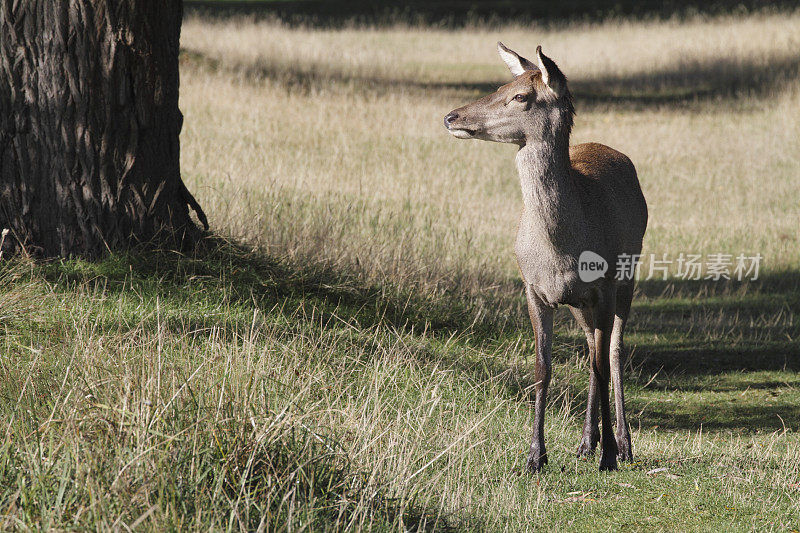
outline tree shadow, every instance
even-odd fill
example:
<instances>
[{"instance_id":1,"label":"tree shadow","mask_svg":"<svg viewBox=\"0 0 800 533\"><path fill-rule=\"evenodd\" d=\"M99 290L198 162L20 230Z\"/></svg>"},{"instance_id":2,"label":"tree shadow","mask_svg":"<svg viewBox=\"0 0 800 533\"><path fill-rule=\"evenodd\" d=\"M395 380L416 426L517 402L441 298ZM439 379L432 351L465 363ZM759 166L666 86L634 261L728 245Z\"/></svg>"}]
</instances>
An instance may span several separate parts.
<instances>
[{"instance_id":1,"label":"tree shadow","mask_svg":"<svg viewBox=\"0 0 800 533\"><path fill-rule=\"evenodd\" d=\"M415 290L384 284L364 283L357 276L323 264L293 265L234 242L214 236L206 236L190 254L161 250L133 251L108 257L95 263L89 270L56 261L43 262L43 272L49 281L67 286L88 281L101 281L105 290L114 293L130 290L131 282L146 286L136 293L146 297L158 297L167 302L174 298L179 306L194 291L206 294L211 291L228 304L257 307L265 316L278 306L313 309L316 321L324 324L349 323L365 329L383 324L399 331L424 332L442 338L467 333L484 341L496 340L517 329L520 310L500 310L494 314L483 311L477 318L470 295L459 292L456 287L446 288L434 295L427 295ZM182 322L192 329L200 330L213 326L230 326L234 324L216 322L219 318L211 316ZM507 279L505 283L494 283L499 292L522 291L521 282ZM484 301L484 306L491 309L493 303Z\"/></svg>"},{"instance_id":2,"label":"tree shadow","mask_svg":"<svg viewBox=\"0 0 800 533\"><path fill-rule=\"evenodd\" d=\"M800 407L795 403L781 403L773 405L738 405L732 401L707 401L688 405L677 402L669 403L648 404L639 413L635 413L629 418L632 425L639 425L644 428L657 428L695 430L735 430L748 432L786 430L798 430L797 420L800 419Z\"/></svg>"},{"instance_id":3,"label":"tree shadow","mask_svg":"<svg viewBox=\"0 0 800 533\"><path fill-rule=\"evenodd\" d=\"M638 109L656 106L685 107L707 102L711 100L735 103L741 97L757 96L761 97L778 94L800 77L800 55L792 55L783 57L773 57L763 61L730 57L721 57L706 61L677 65L671 68L625 75L616 74L593 77L573 76L569 81L579 107L583 106L594 107L603 105Z\"/></svg>"},{"instance_id":4,"label":"tree shadow","mask_svg":"<svg viewBox=\"0 0 800 533\"><path fill-rule=\"evenodd\" d=\"M420 504L414 494L397 494L388 480L360 467L336 439L336 435L321 428L311 430L301 423L266 435L254 432L233 413L217 421L213 446L189 445L174 453L183 460L176 462L176 479L191 476L180 469L196 468L208 473L201 478L204 491L189 491L183 500L183 508L191 515L200 513L209 503L203 496L222 493L228 502L236 502L229 516L230 523L249 531L262 530L265 522L270 530L300 524L312 529L327 526L342 530L349 524L366 519L376 530L396 529L395 524L403 524L407 531L432 532L448 532L462 530L459 526L468 524L478 530L486 529L479 517L463 512L457 514L443 511L430 504ZM313 511L304 515L305 508Z\"/></svg>"},{"instance_id":5,"label":"tree shadow","mask_svg":"<svg viewBox=\"0 0 800 533\"><path fill-rule=\"evenodd\" d=\"M403 330L449 335L459 331L490 331L469 327L470 310L464 305L452 307L414 294L359 282L355 277L324 266L297 267L225 239L209 235L190 253L141 247L94 261L41 259L36 266L54 290L68 291L83 283L109 294L132 293L144 299L159 301L166 316L170 304L191 316L155 318L145 311L143 322L154 321L179 334L194 335L206 343L208 327L217 326L220 338L232 338L254 325L245 315L252 317L253 306L265 315L287 312L287 329L291 329L292 309L302 305L314 309L312 317L297 317L299 321L327 324L357 324L363 327L387 326ZM214 446L202 448L207 456L198 457L193 447L191 460L175 464L224 463L223 478L207 477L209 489L226 491L235 502L245 488L255 502L266 500L278 509L269 523L290 519L276 494L291 493L299 500L309 502L323 521L339 524L365 513L381 527L401 523L407 531L484 531L487 527L481 517L462 509L452 513L418 501L413 494L398 498L387 480L375 479L372 473L359 471L331 431L328 435L300 426L280 439L260 441L248 437L235 414L222 418ZM242 306L250 312L242 314L243 320L197 315L187 299L195 292L212 307ZM31 273L30 263L0 262L0 282L21 278L20 270ZM237 517L239 524L257 530L263 509L254 505L245 518ZM374 353L382 353L384 347L376 345ZM124 327L119 321L109 329Z\"/></svg>"},{"instance_id":6,"label":"tree shadow","mask_svg":"<svg viewBox=\"0 0 800 533\"><path fill-rule=\"evenodd\" d=\"M740 106L742 97L755 96L762 97L778 94L800 77L800 55L774 57L763 61L726 57L663 69L632 74L608 74L596 76L571 75L569 83L579 111L610 107L631 110L665 106L694 109L710 101L720 104ZM344 72L332 68L326 64L298 66L292 63L276 63L260 60L244 64L230 64L194 50L184 49L181 57L183 66L224 72L255 81L267 80L277 84L289 91L310 94L322 91L357 93L389 93L405 92L428 97L432 94L455 99L469 99L492 92L509 80L505 79L463 82L417 80L408 78Z\"/></svg>"},{"instance_id":7,"label":"tree shadow","mask_svg":"<svg viewBox=\"0 0 800 533\"><path fill-rule=\"evenodd\" d=\"M797 5L789 0L716 0L712 1L684 0L657 1L653 0L617 0L597 3L587 0L575 0L568 2L505 0L499 2L446 0L427 1L413 0L405 2L353 0L342 1L308 0L257 1L251 0L186 0L185 5L188 14L215 19L242 17L261 19L277 19L286 24L325 28L347 27L356 24L374 26L409 24L453 29L470 25L495 26L512 24L522 25L602 20L615 17L622 17L671 19L695 16L699 14L712 15L728 14L733 12L746 13L758 10L791 10Z\"/></svg>"},{"instance_id":8,"label":"tree shadow","mask_svg":"<svg viewBox=\"0 0 800 533\"><path fill-rule=\"evenodd\" d=\"M800 420L800 405L778 399L778 392L794 388L774 372L795 372L800 370L800 324L796 321L800 307L800 271L788 271L765 273L755 281L742 282L731 280L650 280L639 283L628 330L630 342L634 347L626 373L626 380L642 391L685 393L693 394L693 400L653 401L639 408L641 401L633 400L634 412L641 408L640 415L633 415L642 427L693 429L779 430ZM741 397L749 390L769 392L768 401L757 404Z\"/></svg>"},{"instance_id":9,"label":"tree shadow","mask_svg":"<svg viewBox=\"0 0 800 533\"><path fill-rule=\"evenodd\" d=\"M172 252L152 252L114 256L95 265L90 274L58 262L43 263L45 275L52 283L66 285L96 280L106 291L123 292L136 285L138 294L149 294L190 313L193 303L184 300L193 293L220 293L232 305L258 308L265 317L279 309L301 308L314 315L315 324L351 324L363 328L383 326L442 339L462 335L485 353L497 349L498 357L473 357L468 354L419 350L421 362L444 362L476 383L493 382L500 385L509 398L532 403L535 380L532 362L510 362L501 356L511 343L526 343L533 354L533 336L525 314L521 282L508 279L499 300L487 306L505 307L504 311L478 321L470 296L458 293L429 295L405 288L364 284L356 276L322 266L295 267L222 238L208 237L190 256ZM800 370L800 271L763 273L757 281L640 281L627 331L628 346L633 348L626 372L626 381L636 390L701 392L709 390L708 378L733 374ZM800 412L776 405L759 408L732 404L715 406L719 416L710 418L702 409L682 406L670 409L648 406L639 420L642 425L679 428L722 428L779 429L780 419L800 420ZM554 360L559 365L574 365L577 357L586 357L583 334L576 328L565 309L558 310ZM551 399L568 398L572 413L580 413L585 407L588 372L567 371L552 383ZM179 318L176 326L196 332L215 325L229 334L251 327L252 310L242 313L242 321L219 323L220 317ZM785 383L768 374L753 377L746 385L752 389L770 390L785 387ZM380 354L380 347L363 346L363 357ZM509 293L519 293L519 306L509 309ZM286 329L303 326L292 323L294 316L286 318Z\"/></svg>"},{"instance_id":10,"label":"tree shadow","mask_svg":"<svg viewBox=\"0 0 800 533\"><path fill-rule=\"evenodd\" d=\"M762 274L756 281L718 280L675 280L663 281L651 280L640 282L627 332L635 337L636 347L630 364L644 376L656 372L709 375L735 371L784 370L800 370L800 326L795 317L800 307L800 271L787 271ZM661 338L665 341L650 341Z\"/></svg>"},{"instance_id":11,"label":"tree shadow","mask_svg":"<svg viewBox=\"0 0 800 533\"><path fill-rule=\"evenodd\" d=\"M796 320L800 306L800 271L763 273L757 281L713 280L648 280L639 283L627 330L628 348L632 348L624 380L631 388L628 392L632 424L644 427L721 430L728 429L751 431L795 428L800 416L800 405L780 399L778 393L797 387L774 372L800 372L800 323ZM580 416L586 406L589 370L584 337L568 313L561 309L557 317L553 361L565 368L550 385L550 403L560 404L565 398L573 415ZM530 363L512 363L499 357L490 357L482 360L454 357L448 361L478 383L490 381L500 384L511 398L533 405L536 379L533 369L533 341L529 325L523 324L520 337L530 343ZM636 390L663 393L696 393L692 402L649 403L637 398ZM749 399L736 401L749 390L768 392L771 403L756 405ZM703 393L728 393L725 399L698 400ZM577 362L587 362L582 370L570 370Z\"/></svg>"}]
</instances>

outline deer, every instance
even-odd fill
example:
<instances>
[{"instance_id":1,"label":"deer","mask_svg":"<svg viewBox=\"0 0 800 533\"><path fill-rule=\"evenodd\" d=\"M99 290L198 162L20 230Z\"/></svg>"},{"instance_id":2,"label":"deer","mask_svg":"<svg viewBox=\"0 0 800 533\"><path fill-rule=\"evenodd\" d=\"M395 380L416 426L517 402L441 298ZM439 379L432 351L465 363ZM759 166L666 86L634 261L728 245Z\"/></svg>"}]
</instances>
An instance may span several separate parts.
<instances>
[{"instance_id":1,"label":"deer","mask_svg":"<svg viewBox=\"0 0 800 533\"><path fill-rule=\"evenodd\" d=\"M569 145L575 111L565 75L538 45L535 64L499 42L497 51L515 78L495 92L446 114L443 124L454 137L515 144L519 146L515 159L521 185L523 204L514 249L522 279L535 341L535 391L533 432L526 464L528 471L538 473L548 462L544 436L545 407L552 370L553 311L560 305L567 305L586 337L591 370L585 419L577 453L579 457L590 457L601 443L600 471L617 470L619 461L633 461L630 431L626 417L623 384L624 349L623 336L634 293L636 260L640 257L648 216L647 206L634 165L626 155L600 143ZM617 432L612 431L608 381L613 384Z\"/></svg>"}]
</instances>

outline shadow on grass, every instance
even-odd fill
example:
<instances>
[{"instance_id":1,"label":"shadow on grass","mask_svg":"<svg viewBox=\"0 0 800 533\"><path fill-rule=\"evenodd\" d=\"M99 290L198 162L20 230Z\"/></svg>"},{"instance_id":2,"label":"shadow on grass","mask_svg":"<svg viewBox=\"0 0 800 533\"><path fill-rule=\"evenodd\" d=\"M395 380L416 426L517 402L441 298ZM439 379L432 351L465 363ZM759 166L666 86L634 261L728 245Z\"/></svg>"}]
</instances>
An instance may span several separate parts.
<instances>
[{"instance_id":1,"label":"shadow on grass","mask_svg":"<svg viewBox=\"0 0 800 533\"><path fill-rule=\"evenodd\" d=\"M644 428L654 428L698 430L702 427L705 430L734 430L746 432L788 430L797 431L800 427L797 422L800 417L800 410L795 397L792 402L776 402L772 404L759 404L739 405L733 400L704 400L695 402L649 403L638 414L635 408L629 422L635 426L640 425Z\"/></svg>"},{"instance_id":2,"label":"shadow on grass","mask_svg":"<svg viewBox=\"0 0 800 533\"><path fill-rule=\"evenodd\" d=\"M158 300L164 313L170 305L191 318L178 320L175 324L160 318L160 323L192 334L217 325L223 338L247 329L255 306L265 315L288 311L287 328L297 306L313 307L315 328L322 321L355 323L367 327L381 324L409 330L454 331L470 328L464 321L468 310L455 311L440 305L357 283L349 276L324 268L294 269L274 259L216 237L206 238L190 256L173 251L139 250L110 256L92 263L78 260L50 260L37 263L36 268L57 292L70 292L79 286L107 294L131 294L145 301L134 320L151 320L150 304ZM223 491L229 502L236 502L238 512L229 517L242 529L257 529L267 516L272 526L298 521L313 529L338 524L367 523L378 530L394 530L400 523L406 531L437 531L486 530L481 519L463 510L452 515L430 506L419 504L413 493L399 498L371 473L358 470L334 436L318 433L301 425L269 439L257 439L230 404L225 404L221 423L217 423L212 446L175 446L173 462L176 479L191 479L197 470L209 472L203 476L208 489L203 497ZM209 501L180 493L180 481L169 484L183 508L198 514L209 511ZM189 299L193 294L226 314L238 305L245 310L229 320L210 314L208 320L201 318L205 311L192 308ZM34 272L29 262L17 268L13 261L0 263L0 284L22 278ZM208 336L200 332L199 338L205 342Z\"/></svg>"},{"instance_id":3,"label":"shadow on grass","mask_svg":"<svg viewBox=\"0 0 800 533\"><path fill-rule=\"evenodd\" d=\"M417 0L402 2L354 0L344 1L302 0L186 0L185 5L189 14L216 19L246 16L253 18L277 18L285 23L324 28L347 26L357 24L380 26L400 23L451 28L458 28L467 25L542 24L548 22L596 21L612 17L671 18L709 14L744 13L764 8L781 9L795 9L796 4L787 0L716 0L712 1L686 0L657 1L653 0L620 0L601 2L586 0L575 0L568 2L505 0L499 2L446 0L427 1Z\"/></svg>"},{"instance_id":4,"label":"shadow on grass","mask_svg":"<svg viewBox=\"0 0 800 533\"><path fill-rule=\"evenodd\" d=\"M349 323L364 329L385 324L398 330L447 337L467 332L483 340L497 339L519 328L516 318L519 312L499 310L493 314L488 310L478 318L467 296L447 289L432 295L389 285L371 285L360 282L355 276L321 265L294 267L268 256L216 237L207 237L190 256L171 251L136 252L112 256L85 268L81 262L43 262L43 270L48 280L65 285L84 282L93 279L102 283L104 290L114 292L130 291L132 286L140 285L135 292L142 297L180 300L193 293L201 293L205 299L210 292L216 307L222 303L233 306L256 307L266 316L279 307L282 313L295 313L297 309L314 315L315 322L325 324ZM202 319L203 309L195 310L187 306L186 315L197 315L187 323L193 329L234 325L226 322L218 322L220 313L207 313L208 320ZM507 283L514 290L522 291L521 282L514 280ZM237 326L249 327L251 315L246 322Z\"/></svg>"},{"instance_id":5,"label":"shadow on grass","mask_svg":"<svg viewBox=\"0 0 800 533\"><path fill-rule=\"evenodd\" d=\"M395 287L365 285L351 275L321 267L296 268L217 238L209 238L191 257L167 251L112 257L92 266L88 274L107 291L128 291L135 286L136 292L166 301L175 297L179 308L186 294L213 294L245 309L239 321L219 323L220 318L193 318L188 326L193 330L217 325L225 329L248 329L254 305L264 314L301 308L315 317L315 324L352 324L362 328L382 326L444 338L461 335L471 345L482 345L483 352L507 348L511 342L523 342L532 348L532 334L524 310L521 283L509 282L506 293L488 307L507 307L496 315L479 320L468 296L455 293L430 295ZM756 282L716 281L646 281L639 284L627 333L628 345L634 347L625 380L641 390L699 392L714 390L713 378L731 374L800 370L800 326L796 315L800 305L800 271L766 273ZM800 421L800 407L726 405L714 406L721 414L712 422L700 407L647 408L641 419L642 425L668 427L697 427L705 420L704 427L779 428L778 413ZM511 363L501 357L478 358L454 354L445 356L451 364L476 382L499 381L511 397L530 402L535 381L531 364ZM560 311L553 359L561 365L573 365L576 351L584 353L583 338L564 310ZM583 409L588 372L574 371L552 385L554 399L571 388L573 413ZM46 263L43 268L47 279L62 285L87 281L87 273L71 263ZM755 389L781 388L786 383L765 374L740 387ZM519 291L519 307L507 308L515 290ZM291 323L297 315L285 316L287 330L303 326ZM420 357L442 357L441 353L424 353Z\"/></svg>"},{"instance_id":6,"label":"shadow on grass","mask_svg":"<svg viewBox=\"0 0 800 533\"><path fill-rule=\"evenodd\" d=\"M800 371L800 327L796 315L800 307L800 271L764 273L757 281L740 282L731 280L644 281L639 284L628 330L634 336L636 347L630 366L637 368L643 379L657 372L687 375L706 375L737 371Z\"/></svg>"},{"instance_id":7,"label":"shadow on grass","mask_svg":"<svg viewBox=\"0 0 800 533\"><path fill-rule=\"evenodd\" d=\"M368 521L370 529L391 530L401 523L406 531L431 532L452 532L467 524L474 530L483 530L482 523L473 516L445 516L441 512L418 505L412 494L404 501L388 495L386 488L368 472L359 471L335 439L304 429L294 427L278 437L274 436L267 441L249 438L233 422L215 433L217 446L196 450L186 450L188 456L177 464L184 465L200 464L194 468L207 468L209 472L219 472L220 480L211 476L205 481L209 487L220 486L230 502L253 502L249 512L238 512L236 518L240 527L246 530L258 530L267 514L271 528L284 524L300 523L312 529L336 525L335 530L346 530L354 524ZM266 512L258 506L270 502Z\"/></svg>"},{"instance_id":8,"label":"shadow on grass","mask_svg":"<svg viewBox=\"0 0 800 533\"><path fill-rule=\"evenodd\" d=\"M784 57L772 57L765 61L744 60L731 57L720 57L713 60L686 65L676 64L673 68L626 75L611 75L592 77L573 76L570 80L570 86L575 96L578 108L604 105L637 109L662 106L688 106L713 100L721 100L736 103L739 97L775 95L800 77L800 56L792 55Z\"/></svg>"},{"instance_id":9,"label":"shadow on grass","mask_svg":"<svg viewBox=\"0 0 800 533\"><path fill-rule=\"evenodd\" d=\"M632 348L626 371L626 382L644 391L673 391L691 393L757 390L777 390L789 386L783 378L776 379L774 372L800 372L800 324L796 318L800 306L800 271L763 273L758 280L741 282L733 280L694 280L644 281L639 283L626 333L628 349ZM532 403L534 395L533 348L531 329L525 322L520 333L530 345L529 364L510 364L498 357L459 363L478 383L490 379L500 380L511 396ZM553 359L557 363L574 366L575 357L589 361L584 338L566 309L558 309ZM589 368L579 371L568 371L551 384L551 396L558 397L572 389L571 410L576 413L584 409ZM739 406L711 425L721 427L723 418L730 427L779 427L782 422L771 413L748 417L748 408ZM689 412L672 420L677 425L696 419L702 421L702 409L694 418ZM665 417L654 416L651 425L666 425ZM790 418L800 420L799 410ZM760 423L765 420L770 422L765 426Z\"/></svg>"},{"instance_id":10,"label":"shadow on grass","mask_svg":"<svg viewBox=\"0 0 800 533\"><path fill-rule=\"evenodd\" d=\"M776 94L800 76L800 56L793 55L760 61L724 57L688 65L676 64L673 68L626 75L601 75L597 77L582 77L573 73L569 82L578 110L600 107L616 107L635 110L663 106L689 107L711 101L738 105L741 96L763 96ZM374 76L333 70L327 65L309 65L301 69L293 64L268 63L262 60L247 64L227 64L196 51L183 49L181 63L215 71L221 70L253 80L268 80L279 84L289 90L309 93L323 90L332 91L341 90L359 92L412 92L427 96L434 93L458 99L468 99L493 92L508 80L469 82L443 82Z\"/></svg>"}]
</instances>

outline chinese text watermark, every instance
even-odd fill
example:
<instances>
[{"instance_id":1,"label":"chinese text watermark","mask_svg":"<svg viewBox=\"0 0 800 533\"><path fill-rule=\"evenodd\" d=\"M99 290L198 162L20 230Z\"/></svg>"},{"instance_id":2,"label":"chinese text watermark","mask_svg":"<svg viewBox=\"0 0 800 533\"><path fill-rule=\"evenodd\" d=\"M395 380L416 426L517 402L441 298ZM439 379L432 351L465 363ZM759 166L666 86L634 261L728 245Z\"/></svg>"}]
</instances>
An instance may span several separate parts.
<instances>
[{"instance_id":1,"label":"chinese text watermark","mask_svg":"<svg viewBox=\"0 0 800 533\"><path fill-rule=\"evenodd\" d=\"M763 257L760 253L754 255L721 253L695 254L681 252L677 257L669 257L667 253L657 254L619 254L614 267L614 278L621 281L635 279L651 280L656 279L667 280L671 274L674 278L686 280L721 280L754 281L758 279ZM590 282L604 276L609 269L609 263L597 253L585 250L579 257L578 268L580 279L585 282ZM645 262L645 267L640 267Z\"/></svg>"}]
</instances>

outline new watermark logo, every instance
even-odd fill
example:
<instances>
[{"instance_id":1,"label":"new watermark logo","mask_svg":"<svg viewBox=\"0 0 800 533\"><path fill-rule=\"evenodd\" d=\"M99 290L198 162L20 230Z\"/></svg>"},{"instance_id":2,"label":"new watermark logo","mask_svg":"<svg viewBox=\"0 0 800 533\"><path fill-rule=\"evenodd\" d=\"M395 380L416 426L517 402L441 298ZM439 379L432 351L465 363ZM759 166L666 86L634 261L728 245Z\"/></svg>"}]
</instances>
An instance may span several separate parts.
<instances>
[{"instance_id":1,"label":"new watermark logo","mask_svg":"<svg viewBox=\"0 0 800 533\"><path fill-rule=\"evenodd\" d=\"M762 258L761 254L750 255L740 254L736 255L723 253L697 254L681 253L675 258L670 258L664 253L659 256L655 254L644 255L640 254L620 254L617 258L614 277L618 280L661 279L666 281L671 273L678 279L689 280L747 280L754 281L758 279ZM580 279L585 282L592 282L604 276L609 267L608 262L597 253L587 250L579 255L578 271ZM639 269L640 264L646 258L647 268Z\"/></svg>"},{"instance_id":2,"label":"new watermark logo","mask_svg":"<svg viewBox=\"0 0 800 533\"><path fill-rule=\"evenodd\" d=\"M586 250L580 254L578 264L578 271L580 279L586 283L594 281L604 276L608 269L608 262L602 257L594 252Z\"/></svg>"}]
</instances>

